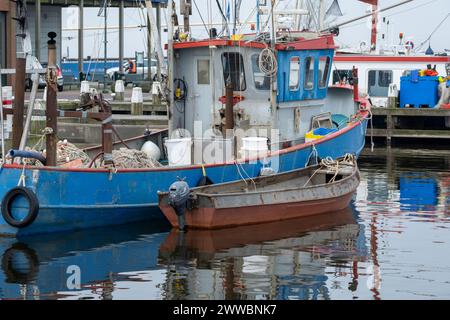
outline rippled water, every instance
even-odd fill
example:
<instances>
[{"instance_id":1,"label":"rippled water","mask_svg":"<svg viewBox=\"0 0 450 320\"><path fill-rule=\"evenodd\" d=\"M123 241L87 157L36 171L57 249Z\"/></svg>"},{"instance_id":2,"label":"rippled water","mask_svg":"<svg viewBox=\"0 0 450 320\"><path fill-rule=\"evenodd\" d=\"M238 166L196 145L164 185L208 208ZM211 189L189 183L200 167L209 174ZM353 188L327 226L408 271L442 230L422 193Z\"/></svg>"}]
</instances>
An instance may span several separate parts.
<instances>
[{"instance_id":1,"label":"rippled water","mask_svg":"<svg viewBox=\"0 0 450 320\"><path fill-rule=\"evenodd\" d=\"M450 299L450 167L450 152L420 152L393 149L391 153L384 150L360 158L362 181L351 207L347 210L312 218L214 231L192 231L182 234L170 229L164 221L156 225L134 225L57 235L42 236L25 239L0 239L1 268L0 273L0 298L7 299L338 299Z\"/></svg>"}]
</instances>

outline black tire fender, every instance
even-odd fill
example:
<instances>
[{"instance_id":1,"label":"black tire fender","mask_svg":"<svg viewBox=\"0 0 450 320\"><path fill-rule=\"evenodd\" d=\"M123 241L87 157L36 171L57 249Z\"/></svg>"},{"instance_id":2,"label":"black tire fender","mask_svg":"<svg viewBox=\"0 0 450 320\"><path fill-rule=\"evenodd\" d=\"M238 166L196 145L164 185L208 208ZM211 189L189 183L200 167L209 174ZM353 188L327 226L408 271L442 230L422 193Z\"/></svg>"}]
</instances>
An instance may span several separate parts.
<instances>
[{"instance_id":1,"label":"black tire fender","mask_svg":"<svg viewBox=\"0 0 450 320\"><path fill-rule=\"evenodd\" d=\"M37 217L39 210L39 203L38 199L36 195L31 189L24 187L16 187L7 192L2 201L1 206L2 215L5 221L10 225L17 228L23 228L27 227L33 223ZM22 220L16 220L13 216L11 210L11 206L18 195L24 196L27 200L29 204L29 208L27 216Z\"/></svg>"}]
</instances>

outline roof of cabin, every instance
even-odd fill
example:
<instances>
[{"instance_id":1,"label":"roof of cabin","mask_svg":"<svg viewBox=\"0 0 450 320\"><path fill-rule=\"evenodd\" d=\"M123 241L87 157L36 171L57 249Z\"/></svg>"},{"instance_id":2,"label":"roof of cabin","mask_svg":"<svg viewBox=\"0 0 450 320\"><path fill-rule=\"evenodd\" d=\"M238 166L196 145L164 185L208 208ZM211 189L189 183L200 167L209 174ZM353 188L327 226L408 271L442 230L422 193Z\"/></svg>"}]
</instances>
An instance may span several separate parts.
<instances>
[{"instance_id":1,"label":"roof of cabin","mask_svg":"<svg viewBox=\"0 0 450 320\"><path fill-rule=\"evenodd\" d=\"M296 39L277 43L276 48L278 50L309 50L332 49L336 48L333 36L330 35L312 36L312 33L300 33L291 36ZM267 47L266 43L259 41L251 40L256 36L252 35L245 35L241 40L221 39L211 39L180 42L174 42L174 49L185 49L202 47L219 46L249 47L261 49Z\"/></svg>"}]
</instances>

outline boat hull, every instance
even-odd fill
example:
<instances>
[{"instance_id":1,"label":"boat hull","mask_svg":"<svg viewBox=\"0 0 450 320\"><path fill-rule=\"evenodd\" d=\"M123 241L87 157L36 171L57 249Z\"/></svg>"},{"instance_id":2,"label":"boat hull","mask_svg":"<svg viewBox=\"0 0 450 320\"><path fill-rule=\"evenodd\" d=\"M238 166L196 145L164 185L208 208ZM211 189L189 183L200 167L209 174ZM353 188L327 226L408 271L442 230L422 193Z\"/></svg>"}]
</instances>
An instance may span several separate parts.
<instances>
[{"instance_id":1,"label":"boat hull","mask_svg":"<svg viewBox=\"0 0 450 320\"><path fill-rule=\"evenodd\" d=\"M349 205L352 198L353 192L339 197L301 202L251 206L245 206L238 208L226 208L218 209L213 207L193 209L186 212L186 226L190 228L201 229L217 229L245 225L259 224L264 223L287 220L318 215L345 209ZM178 227L178 219L174 210L169 206L161 206L160 208L173 227Z\"/></svg>"},{"instance_id":2,"label":"boat hull","mask_svg":"<svg viewBox=\"0 0 450 320\"><path fill-rule=\"evenodd\" d=\"M10 226L0 215L0 235L15 236L56 232L126 223L136 221L165 219L158 207L158 191L166 191L173 182L183 178L192 187L196 187L202 176L202 166L197 166L147 169L143 170L121 170L115 172L99 169L38 168L30 167L24 168L12 165L4 165L0 170L0 199L3 199L8 191L17 186L23 171L25 176L26 186L36 194L40 208L36 221L28 227L18 228ZM348 153L358 156L364 147L367 124L367 120L363 118L336 133L316 142L315 147L311 144L298 145L281 151L269 158L272 164L276 164L278 172L284 172L304 167L308 162L315 148L320 158L330 157L335 158L341 157ZM243 173L251 177L258 177L263 164L260 160L238 164L232 163L208 165L205 170L209 178L216 184L240 180Z\"/></svg>"}]
</instances>

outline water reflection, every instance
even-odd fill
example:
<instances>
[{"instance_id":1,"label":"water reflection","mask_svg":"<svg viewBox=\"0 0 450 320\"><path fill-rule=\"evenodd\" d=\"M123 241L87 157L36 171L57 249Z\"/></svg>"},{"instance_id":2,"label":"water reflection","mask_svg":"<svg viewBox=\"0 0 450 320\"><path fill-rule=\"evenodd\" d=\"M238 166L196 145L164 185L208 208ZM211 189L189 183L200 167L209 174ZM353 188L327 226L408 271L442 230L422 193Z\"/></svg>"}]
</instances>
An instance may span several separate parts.
<instances>
[{"instance_id":1,"label":"water reflection","mask_svg":"<svg viewBox=\"0 0 450 320\"><path fill-rule=\"evenodd\" d=\"M326 270L328 264L338 268L346 269L348 264L363 258L365 254L364 241L358 237L361 231L350 208L343 211L320 216L253 226L246 226L222 230L205 231L193 230L183 233L173 230L162 245L160 251L161 262L168 265L167 294L168 299L329 299ZM357 279L353 279L353 285L357 285Z\"/></svg>"},{"instance_id":2,"label":"water reflection","mask_svg":"<svg viewBox=\"0 0 450 320\"><path fill-rule=\"evenodd\" d=\"M125 226L101 229L95 229L65 234L59 234L40 236L18 239L0 239L1 270L0 275L0 298L19 299L59 298L63 296L59 292L77 291L81 289L88 289L104 299L110 298L114 287L114 282L118 280L119 273L157 268L157 258L159 246L165 238L168 226L165 222L159 225L148 225L134 224ZM80 274L78 280L74 272L78 270Z\"/></svg>"},{"instance_id":3,"label":"water reflection","mask_svg":"<svg viewBox=\"0 0 450 320\"><path fill-rule=\"evenodd\" d=\"M346 210L320 216L267 224L210 231L190 230L184 234L170 228L167 224L155 225L142 224L20 239L0 239L0 298L17 299L411 299L450 298L450 216L450 155L394 150L361 157L360 164L362 181L351 207Z\"/></svg>"}]
</instances>

